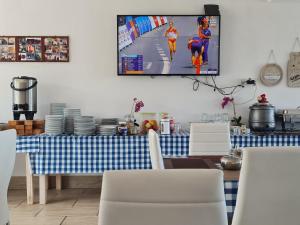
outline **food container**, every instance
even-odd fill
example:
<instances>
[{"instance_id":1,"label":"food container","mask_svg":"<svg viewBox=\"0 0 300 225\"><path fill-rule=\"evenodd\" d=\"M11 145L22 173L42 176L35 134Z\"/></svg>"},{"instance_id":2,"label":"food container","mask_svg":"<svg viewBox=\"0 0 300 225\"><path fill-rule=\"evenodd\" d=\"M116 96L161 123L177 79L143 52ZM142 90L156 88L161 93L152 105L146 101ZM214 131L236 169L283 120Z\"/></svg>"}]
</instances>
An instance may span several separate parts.
<instances>
[{"instance_id":1,"label":"food container","mask_svg":"<svg viewBox=\"0 0 300 225\"><path fill-rule=\"evenodd\" d=\"M273 105L266 103L256 103L250 107L249 120L249 126L252 131L256 131L260 132L267 131L274 131L276 126L275 117L275 108Z\"/></svg>"},{"instance_id":2,"label":"food container","mask_svg":"<svg viewBox=\"0 0 300 225\"><path fill-rule=\"evenodd\" d=\"M119 122L119 126L117 127L118 133L118 134L122 136L126 136L128 133L128 128L126 122Z\"/></svg>"},{"instance_id":3,"label":"food container","mask_svg":"<svg viewBox=\"0 0 300 225\"><path fill-rule=\"evenodd\" d=\"M169 135L171 134L170 119L168 118L163 118L162 120L161 118L160 127L160 133L163 135Z\"/></svg>"},{"instance_id":4,"label":"food container","mask_svg":"<svg viewBox=\"0 0 300 225\"><path fill-rule=\"evenodd\" d=\"M156 113L141 113L140 116L141 131L140 129L141 134L147 134L150 129L157 131L159 130L158 122L158 114Z\"/></svg>"},{"instance_id":5,"label":"food container","mask_svg":"<svg viewBox=\"0 0 300 225\"><path fill-rule=\"evenodd\" d=\"M240 157L237 157L233 155L226 155L221 158L221 165L224 170L239 170L241 168L242 160Z\"/></svg>"}]
</instances>

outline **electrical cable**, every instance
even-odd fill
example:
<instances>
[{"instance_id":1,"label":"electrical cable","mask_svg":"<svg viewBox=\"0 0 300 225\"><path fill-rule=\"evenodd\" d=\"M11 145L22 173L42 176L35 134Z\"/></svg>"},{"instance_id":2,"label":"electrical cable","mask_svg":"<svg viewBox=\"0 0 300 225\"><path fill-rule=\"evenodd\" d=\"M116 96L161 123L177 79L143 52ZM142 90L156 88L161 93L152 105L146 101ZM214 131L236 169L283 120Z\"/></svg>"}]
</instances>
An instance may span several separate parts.
<instances>
[{"instance_id":1,"label":"electrical cable","mask_svg":"<svg viewBox=\"0 0 300 225\"><path fill-rule=\"evenodd\" d=\"M239 103L235 103L235 105L243 105L247 104L256 98L256 94L258 89L256 85L255 84L255 88L252 96L249 100Z\"/></svg>"},{"instance_id":2,"label":"electrical cable","mask_svg":"<svg viewBox=\"0 0 300 225\"><path fill-rule=\"evenodd\" d=\"M207 77L206 76L206 81L203 81L197 78L188 76L183 76L183 78L185 78L189 79L193 81L193 89L194 91L198 91L200 87L200 84L213 88L213 90L218 92L219 93L224 96L230 96L234 94L238 88L244 88L246 84L251 84L255 85L255 81L254 81L250 79L246 81L243 81L239 84L231 86L219 87L216 82L214 76L211 77L213 84L209 82ZM227 91L225 90L229 89L231 90Z\"/></svg>"}]
</instances>

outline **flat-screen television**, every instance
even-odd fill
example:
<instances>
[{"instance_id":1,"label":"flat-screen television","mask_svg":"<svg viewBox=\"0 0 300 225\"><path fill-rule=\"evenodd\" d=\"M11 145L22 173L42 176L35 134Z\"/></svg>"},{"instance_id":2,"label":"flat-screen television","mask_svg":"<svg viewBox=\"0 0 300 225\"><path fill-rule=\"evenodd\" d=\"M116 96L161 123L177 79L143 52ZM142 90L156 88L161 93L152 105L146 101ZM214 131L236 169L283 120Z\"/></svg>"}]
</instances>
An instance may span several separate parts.
<instances>
[{"instance_id":1,"label":"flat-screen television","mask_svg":"<svg viewBox=\"0 0 300 225\"><path fill-rule=\"evenodd\" d=\"M192 15L164 15L160 16L148 15L117 15L118 42L118 75L126 76L130 75L141 76L147 75L152 76L170 76L175 75L186 76L190 75L205 76L214 76L219 75L220 71L220 16Z\"/></svg>"}]
</instances>

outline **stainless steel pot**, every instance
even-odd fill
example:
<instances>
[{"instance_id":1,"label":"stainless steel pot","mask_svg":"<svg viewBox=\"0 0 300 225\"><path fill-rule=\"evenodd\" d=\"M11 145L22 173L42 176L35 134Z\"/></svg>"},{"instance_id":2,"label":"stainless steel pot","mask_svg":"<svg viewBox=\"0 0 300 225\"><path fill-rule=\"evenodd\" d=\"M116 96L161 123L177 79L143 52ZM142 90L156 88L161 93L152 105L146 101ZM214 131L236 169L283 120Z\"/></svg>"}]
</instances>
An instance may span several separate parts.
<instances>
[{"instance_id":1,"label":"stainless steel pot","mask_svg":"<svg viewBox=\"0 0 300 225\"><path fill-rule=\"evenodd\" d=\"M19 120L21 114L25 114L26 119L28 120L32 120L34 116L34 115L37 111L37 82L36 78L30 77L22 76L20 77L14 77L12 83L11 81L11 86L13 94L13 101L12 106L14 114L14 118L15 120Z\"/></svg>"},{"instance_id":2,"label":"stainless steel pot","mask_svg":"<svg viewBox=\"0 0 300 225\"><path fill-rule=\"evenodd\" d=\"M275 108L274 106L270 104L260 103L256 103L250 107L249 120L249 126L252 131L264 132L265 131L274 131L276 126L275 119Z\"/></svg>"}]
</instances>

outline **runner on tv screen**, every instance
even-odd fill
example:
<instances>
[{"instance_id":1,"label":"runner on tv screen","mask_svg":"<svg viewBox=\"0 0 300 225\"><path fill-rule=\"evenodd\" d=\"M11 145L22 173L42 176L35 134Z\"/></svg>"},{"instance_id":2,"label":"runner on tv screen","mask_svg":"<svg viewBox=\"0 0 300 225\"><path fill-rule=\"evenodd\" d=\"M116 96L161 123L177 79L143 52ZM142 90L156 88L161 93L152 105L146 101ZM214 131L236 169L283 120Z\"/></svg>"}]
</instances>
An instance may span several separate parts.
<instances>
[{"instance_id":1,"label":"runner on tv screen","mask_svg":"<svg viewBox=\"0 0 300 225\"><path fill-rule=\"evenodd\" d=\"M139 16L119 15L117 19L118 21L118 75L149 75L153 76L158 75L185 75L212 76L219 75L220 35L220 16Z\"/></svg>"}]
</instances>

